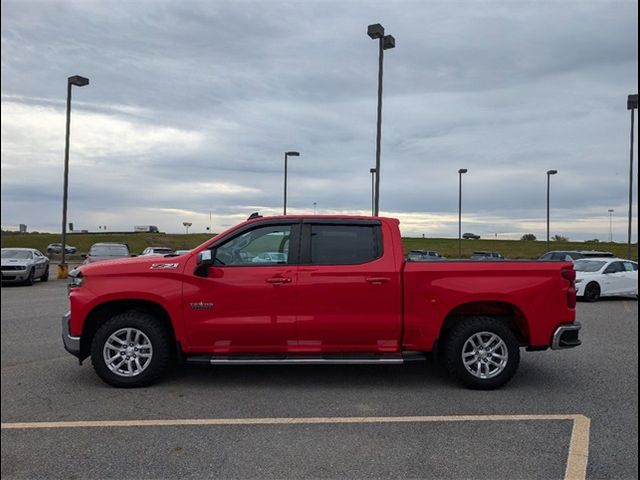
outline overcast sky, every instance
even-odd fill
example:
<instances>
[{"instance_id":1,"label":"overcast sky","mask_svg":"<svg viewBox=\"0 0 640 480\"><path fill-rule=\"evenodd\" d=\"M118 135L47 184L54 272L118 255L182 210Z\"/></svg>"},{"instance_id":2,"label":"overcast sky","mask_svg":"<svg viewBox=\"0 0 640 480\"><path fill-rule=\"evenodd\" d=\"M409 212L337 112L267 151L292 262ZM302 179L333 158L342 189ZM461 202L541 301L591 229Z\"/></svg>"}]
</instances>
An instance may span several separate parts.
<instances>
[{"instance_id":1,"label":"overcast sky","mask_svg":"<svg viewBox=\"0 0 640 480\"><path fill-rule=\"evenodd\" d=\"M546 170L557 169L559 174L551 178L552 232L576 239L609 239L609 209L613 209L613 240L626 241L628 196L630 115L626 108L627 95L638 91L638 2L467 2L388 1L381 2L243 1L2 1L2 228L61 231L66 89L67 76L78 74L90 78L90 86L73 89L70 165L69 217L75 229L132 230L134 225L152 224L167 232L181 232L185 221L193 223L190 231L202 232L211 224L215 232L244 220L251 212L282 213L284 151L299 150L302 156L289 159L288 213L323 213L371 214L371 167L375 166L375 143L378 48L366 34L367 24L380 22L396 39L396 49L385 51L380 211L384 215L399 217L404 236L457 237L458 168L469 168L463 179L463 230L489 237L518 238L525 233L546 236ZM634 242L637 216L637 181L634 187Z\"/></svg>"}]
</instances>

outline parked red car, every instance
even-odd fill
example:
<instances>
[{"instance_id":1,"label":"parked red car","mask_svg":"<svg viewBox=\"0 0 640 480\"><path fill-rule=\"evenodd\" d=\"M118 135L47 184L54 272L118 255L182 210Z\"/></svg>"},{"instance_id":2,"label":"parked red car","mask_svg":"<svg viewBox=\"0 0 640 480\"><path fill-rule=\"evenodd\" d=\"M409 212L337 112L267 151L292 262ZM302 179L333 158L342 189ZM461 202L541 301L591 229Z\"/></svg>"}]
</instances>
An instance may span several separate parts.
<instances>
[{"instance_id":1,"label":"parked red car","mask_svg":"<svg viewBox=\"0 0 640 480\"><path fill-rule=\"evenodd\" d=\"M70 311L62 320L64 347L81 360L90 356L97 374L106 382L117 387L138 387L158 380L175 357L210 365L292 363L350 363L386 364L425 359L429 353L443 360L450 374L470 388L493 389L506 383L518 368L521 346L531 350L560 349L578 346L580 325L575 320L575 276L572 262L482 262L466 261L408 262L404 260L398 221L392 218L332 216L287 216L251 219L219 235L180 257L139 257L81 266L70 275ZM261 261L264 252L277 252L272 261Z\"/></svg>"}]
</instances>

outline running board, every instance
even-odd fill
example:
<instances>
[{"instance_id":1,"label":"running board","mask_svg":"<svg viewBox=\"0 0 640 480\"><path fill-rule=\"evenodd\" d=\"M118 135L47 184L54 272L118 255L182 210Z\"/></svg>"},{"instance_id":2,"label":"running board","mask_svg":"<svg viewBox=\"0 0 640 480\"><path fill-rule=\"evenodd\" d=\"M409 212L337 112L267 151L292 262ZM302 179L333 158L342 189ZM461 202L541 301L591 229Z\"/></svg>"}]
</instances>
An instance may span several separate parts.
<instances>
[{"instance_id":1,"label":"running board","mask_svg":"<svg viewBox=\"0 0 640 480\"><path fill-rule=\"evenodd\" d=\"M185 361L192 364L221 365L308 365L321 364L328 365L332 364L336 365L353 364L360 365L383 364L402 364L411 361L418 361L426 359L426 355L422 353L417 352L401 356L397 355L365 356L336 356L332 355L320 356L272 356L258 355L252 356L248 355L240 356L236 355L226 356L217 355L213 356L202 355L186 357Z\"/></svg>"}]
</instances>

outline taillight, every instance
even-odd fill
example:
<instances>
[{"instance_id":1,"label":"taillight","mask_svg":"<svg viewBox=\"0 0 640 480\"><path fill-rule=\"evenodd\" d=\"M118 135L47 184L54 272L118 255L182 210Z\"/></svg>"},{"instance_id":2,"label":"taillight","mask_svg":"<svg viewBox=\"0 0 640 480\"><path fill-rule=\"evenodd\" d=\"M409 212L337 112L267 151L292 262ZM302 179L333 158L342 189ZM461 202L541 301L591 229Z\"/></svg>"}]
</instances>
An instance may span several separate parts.
<instances>
[{"instance_id":1,"label":"taillight","mask_svg":"<svg viewBox=\"0 0 640 480\"><path fill-rule=\"evenodd\" d=\"M576 308L576 295L575 282L576 274L572 266L564 267L561 271L561 276L569 282L569 287L567 290L567 296L566 300L568 308Z\"/></svg>"}]
</instances>

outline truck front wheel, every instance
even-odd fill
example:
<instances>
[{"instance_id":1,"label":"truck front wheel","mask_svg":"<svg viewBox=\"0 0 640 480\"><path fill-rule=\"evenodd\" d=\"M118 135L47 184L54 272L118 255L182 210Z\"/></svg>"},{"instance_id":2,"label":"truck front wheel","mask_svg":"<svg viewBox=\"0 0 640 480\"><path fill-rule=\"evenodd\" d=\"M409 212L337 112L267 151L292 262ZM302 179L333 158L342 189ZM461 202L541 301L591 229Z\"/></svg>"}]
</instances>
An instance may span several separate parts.
<instances>
[{"instance_id":1,"label":"truck front wheel","mask_svg":"<svg viewBox=\"0 0 640 480\"><path fill-rule=\"evenodd\" d=\"M518 368L520 356L518 340L510 329L504 322L492 317L472 317L461 321L448 334L444 351L447 370L455 378L469 388L487 390L498 388L510 380Z\"/></svg>"},{"instance_id":2,"label":"truck front wheel","mask_svg":"<svg viewBox=\"0 0 640 480\"><path fill-rule=\"evenodd\" d=\"M128 388L146 386L158 379L168 369L170 358L170 339L164 326L152 315L142 312L130 311L113 317L102 325L97 331L91 343L91 356L93 367L102 380L112 386Z\"/></svg>"}]
</instances>

